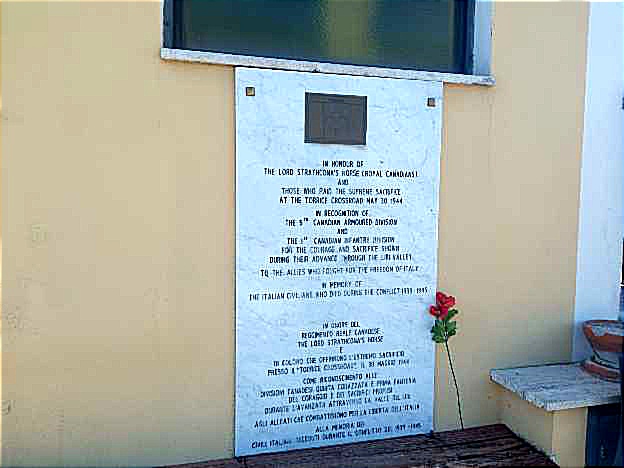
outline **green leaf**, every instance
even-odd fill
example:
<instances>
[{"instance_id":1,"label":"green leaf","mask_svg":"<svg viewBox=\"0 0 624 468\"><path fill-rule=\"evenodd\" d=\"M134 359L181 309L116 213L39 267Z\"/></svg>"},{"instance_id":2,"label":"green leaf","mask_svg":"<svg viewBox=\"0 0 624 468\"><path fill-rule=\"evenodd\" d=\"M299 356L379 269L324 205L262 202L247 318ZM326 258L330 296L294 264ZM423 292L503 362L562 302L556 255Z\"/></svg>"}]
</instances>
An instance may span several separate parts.
<instances>
[{"instance_id":1,"label":"green leaf","mask_svg":"<svg viewBox=\"0 0 624 468\"><path fill-rule=\"evenodd\" d=\"M449 338L456 335L456 330L452 329L454 330L450 330L448 333Z\"/></svg>"},{"instance_id":2,"label":"green leaf","mask_svg":"<svg viewBox=\"0 0 624 468\"><path fill-rule=\"evenodd\" d=\"M444 342L445 340L444 335L445 337L445 328L441 322L437 321L434 325L431 330L432 335L432 339L436 342Z\"/></svg>"},{"instance_id":3,"label":"green leaf","mask_svg":"<svg viewBox=\"0 0 624 468\"><path fill-rule=\"evenodd\" d=\"M458 314L460 312L456 309L451 309L448 314L447 316L447 320L450 320Z\"/></svg>"},{"instance_id":4,"label":"green leaf","mask_svg":"<svg viewBox=\"0 0 624 468\"><path fill-rule=\"evenodd\" d=\"M450 332L452 331L455 332L457 328L457 322L453 321L454 322L449 322L447 326L447 331Z\"/></svg>"}]
</instances>

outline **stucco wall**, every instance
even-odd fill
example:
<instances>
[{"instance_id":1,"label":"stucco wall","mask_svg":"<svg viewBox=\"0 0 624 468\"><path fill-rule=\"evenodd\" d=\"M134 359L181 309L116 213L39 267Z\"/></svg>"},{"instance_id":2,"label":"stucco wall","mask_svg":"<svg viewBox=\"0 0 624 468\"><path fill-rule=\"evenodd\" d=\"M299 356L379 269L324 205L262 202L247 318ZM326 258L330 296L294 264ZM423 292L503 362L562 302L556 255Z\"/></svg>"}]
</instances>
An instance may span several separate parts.
<instances>
[{"instance_id":1,"label":"stucco wall","mask_svg":"<svg viewBox=\"0 0 624 468\"><path fill-rule=\"evenodd\" d=\"M159 60L159 2L2 2L2 84L3 366L3 461L5 465L94 465L164 464L232 455L234 381L234 137L233 68L165 62ZM452 341L468 426L497 421L497 390L488 380L489 368L564 360L570 355L574 295L587 16L585 3L497 3L494 14L493 65L497 87L446 86L440 199L439 286L458 297L460 335ZM444 355L438 352L436 373L436 428L455 427L456 413Z\"/></svg>"},{"instance_id":2,"label":"stucco wall","mask_svg":"<svg viewBox=\"0 0 624 468\"><path fill-rule=\"evenodd\" d=\"M460 337L453 343L469 425L495 421L495 390L488 380L488 369L535 363L565 361L570 357L575 279L575 265L579 188L579 167L583 116L584 52L587 24L587 5L583 3L501 3L494 8L493 69L497 83L494 88L445 86L445 109L440 201L439 288L457 295L462 313L459 319ZM455 423L455 406L444 354L438 351L437 408L438 428L451 428Z\"/></svg>"},{"instance_id":3,"label":"stucco wall","mask_svg":"<svg viewBox=\"0 0 624 468\"><path fill-rule=\"evenodd\" d=\"M223 456L231 452L233 411L234 120L233 73L229 68L159 62L159 13L157 3L106 3L12 4L3 4L4 63L3 154L8 155L2 173L6 245L4 271L10 280L4 298L3 399L12 401L12 410L4 418L4 464L37 466L159 464Z\"/></svg>"}]
</instances>

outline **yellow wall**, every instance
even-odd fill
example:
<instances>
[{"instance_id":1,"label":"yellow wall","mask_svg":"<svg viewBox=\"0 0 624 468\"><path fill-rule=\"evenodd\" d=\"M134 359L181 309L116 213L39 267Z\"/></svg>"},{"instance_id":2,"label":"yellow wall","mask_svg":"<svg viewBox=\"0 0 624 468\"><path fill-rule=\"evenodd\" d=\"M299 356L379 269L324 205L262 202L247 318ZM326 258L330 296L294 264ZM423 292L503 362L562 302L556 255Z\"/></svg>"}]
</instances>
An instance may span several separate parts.
<instances>
[{"instance_id":1,"label":"yellow wall","mask_svg":"<svg viewBox=\"0 0 624 468\"><path fill-rule=\"evenodd\" d=\"M553 416L553 451L556 455L554 460L562 467L574 467L585 466L586 433L588 408L585 407L555 412Z\"/></svg>"},{"instance_id":2,"label":"yellow wall","mask_svg":"<svg viewBox=\"0 0 624 468\"><path fill-rule=\"evenodd\" d=\"M515 394L504 389L498 388L498 419L517 434L552 458L561 467L580 467L585 465L586 428L588 409L585 407L558 411L548 412L533 405L521 399Z\"/></svg>"},{"instance_id":3,"label":"yellow wall","mask_svg":"<svg viewBox=\"0 0 624 468\"><path fill-rule=\"evenodd\" d=\"M534 446L540 449L549 456L554 455L553 448L553 431L554 425L552 412L547 412L521 399L516 395L501 387L498 391L498 417L499 421L511 429L518 435Z\"/></svg>"},{"instance_id":4,"label":"yellow wall","mask_svg":"<svg viewBox=\"0 0 624 468\"><path fill-rule=\"evenodd\" d=\"M492 368L565 361L570 357L575 283L580 161L588 7L586 3L501 3L495 3L493 53L494 89L445 85L444 133L441 175L439 231L439 288L457 296L461 313L458 317L459 337L453 343L457 369L462 386L466 418L469 425L495 421L495 386L489 383L488 372ZM437 358L436 414L439 428L452 428L456 421L452 390L443 351L440 347Z\"/></svg>"},{"instance_id":5,"label":"yellow wall","mask_svg":"<svg viewBox=\"0 0 624 468\"><path fill-rule=\"evenodd\" d=\"M10 2L2 1L2 107L3 341L3 464L8 465L94 465L162 464L222 457L232 455L234 379L234 113L233 68L159 61L159 2ZM452 341L468 426L498 421L497 390L488 380L489 368L565 360L570 354L573 305L587 19L585 3L497 3L493 57L496 88L446 85L440 204L439 287L458 296L460 335ZM444 356L439 349L436 372L436 428L454 428L456 411Z\"/></svg>"}]
</instances>

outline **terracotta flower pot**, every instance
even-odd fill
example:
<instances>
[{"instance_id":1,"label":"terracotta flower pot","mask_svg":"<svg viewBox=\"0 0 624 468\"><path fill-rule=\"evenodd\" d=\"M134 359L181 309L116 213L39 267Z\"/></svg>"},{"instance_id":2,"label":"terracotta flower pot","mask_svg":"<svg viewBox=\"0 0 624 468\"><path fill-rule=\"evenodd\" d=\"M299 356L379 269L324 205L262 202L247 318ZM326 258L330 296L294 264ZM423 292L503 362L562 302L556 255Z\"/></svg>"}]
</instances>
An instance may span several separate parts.
<instances>
[{"instance_id":1,"label":"terracotta flower pot","mask_svg":"<svg viewBox=\"0 0 624 468\"><path fill-rule=\"evenodd\" d=\"M623 348L624 334L624 324L616 320L591 320L583 323L583 331L594 351L602 352L621 353Z\"/></svg>"},{"instance_id":2,"label":"terracotta flower pot","mask_svg":"<svg viewBox=\"0 0 624 468\"><path fill-rule=\"evenodd\" d=\"M593 374L608 380L617 381L620 375L619 368L619 356L622 352L624 340L624 324L616 320L590 320L583 323L583 331L593 350L594 355L583 363L583 368Z\"/></svg>"}]
</instances>

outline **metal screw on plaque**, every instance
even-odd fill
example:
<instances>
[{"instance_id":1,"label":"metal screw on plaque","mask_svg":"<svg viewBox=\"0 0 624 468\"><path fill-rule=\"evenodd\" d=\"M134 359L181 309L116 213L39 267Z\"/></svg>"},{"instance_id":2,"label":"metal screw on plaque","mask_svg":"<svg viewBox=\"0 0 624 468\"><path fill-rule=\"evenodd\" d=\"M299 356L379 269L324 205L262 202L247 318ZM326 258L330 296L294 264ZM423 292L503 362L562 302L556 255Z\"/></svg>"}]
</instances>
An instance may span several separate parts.
<instances>
[{"instance_id":1,"label":"metal screw on plaque","mask_svg":"<svg viewBox=\"0 0 624 468\"><path fill-rule=\"evenodd\" d=\"M435 107L436 105L436 99L432 97L428 97L430 98L427 98L427 107Z\"/></svg>"},{"instance_id":2,"label":"metal screw on plaque","mask_svg":"<svg viewBox=\"0 0 624 468\"><path fill-rule=\"evenodd\" d=\"M245 90L246 96L255 96L255 87L246 87Z\"/></svg>"}]
</instances>

